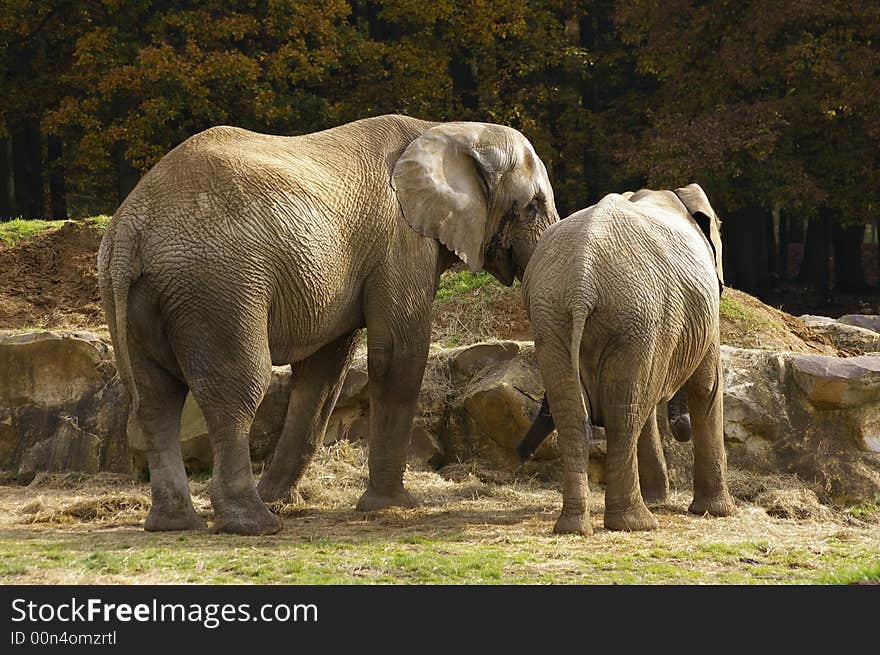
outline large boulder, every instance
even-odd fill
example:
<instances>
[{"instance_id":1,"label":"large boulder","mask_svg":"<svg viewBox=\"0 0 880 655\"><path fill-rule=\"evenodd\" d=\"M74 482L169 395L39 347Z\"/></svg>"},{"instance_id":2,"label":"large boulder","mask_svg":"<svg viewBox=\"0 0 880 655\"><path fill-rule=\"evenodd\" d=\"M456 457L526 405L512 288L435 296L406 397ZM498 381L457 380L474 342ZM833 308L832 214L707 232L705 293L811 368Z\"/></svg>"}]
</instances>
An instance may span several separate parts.
<instances>
[{"instance_id":1,"label":"large boulder","mask_svg":"<svg viewBox=\"0 0 880 655\"><path fill-rule=\"evenodd\" d=\"M784 389L781 384L785 363L783 355L764 351L735 348L723 345L721 349L722 366L724 373L724 422L725 437L732 463L750 469L770 472L775 464L771 451L772 444L784 436L790 419L787 411Z\"/></svg>"},{"instance_id":2,"label":"large boulder","mask_svg":"<svg viewBox=\"0 0 880 655\"><path fill-rule=\"evenodd\" d=\"M846 323L829 317L810 315L803 315L799 318L815 333L828 336L836 348L851 353L859 354L880 351L880 333L857 325L853 323Z\"/></svg>"},{"instance_id":3,"label":"large boulder","mask_svg":"<svg viewBox=\"0 0 880 655\"><path fill-rule=\"evenodd\" d=\"M725 436L731 466L750 471L795 473L811 483L823 499L842 502L880 502L880 356L835 357L723 347ZM108 340L86 333L41 333L0 336L0 466L27 479L39 471L132 471L145 468L145 453L134 429L126 439L127 397L116 375ZM555 432L522 469L514 449L537 414L544 389L531 342L505 341L430 352L410 441L410 456L434 466L477 460L511 474L559 475ZM324 437L327 444L343 439L366 440L369 433L369 384L366 353L354 357ZM251 456L257 468L270 457L284 424L293 378L289 367L276 367L251 431ZM182 450L189 471L209 470L213 459L203 417L190 397L182 415ZM664 444L675 486L690 484L692 459L692 444L674 442L667 434ZM603 482L605 449L603 430L594 429L589 476L593 482Z\"/></svg>"},{"instance_id":4,"label":"large boulder","mask_svg":"<svg viewBox=\"0 0 880 655\"><path fill-rule=\"evenodd\" d=\"M258 464L267 459L273 452L285 421L292 382L291 366L273 367L269 386L256 414L249 436L252 463ZM188 394L182 411L180 436L182 453L186 467L189 472L207 472L211 470L213 462L212 451L204 417L192 394ZM146 467L145 453L138 449L136 457L139 466Z\"/></svg>"},{"instance_id":5,"label":"large boulder","mask_svg":"<svg viewBox=\"0 0 880 655\"><path fill-rule=\"evenodd\" d=\"M0 468L16 471L21 478L29 479L38 471L74 471L95 472L99 470L129 472L132 468L125 427L128 407L127 396L116 375L111 348L107 339L86 332L36 332L19 334L3 333L0 337Z\"/></svg>"},{"instance_id":6,"label":"large boulder","mask_svg":"<svg viewBox=\"0 0 880 655\"><path fill-rule=\"evenodd\" d=\"M864 356L845 358L785 352L750 351L721 346L725 376L725 435L731 466L747 470L791 472L814 484L824 500L841 503L874 502L880 499L880 356Z\"/></svg>"},{"instance_id":7,"label":"large boulder","mask_svg":"<svg viewBox=\"0 0 880 655\"><path fill-rule=\"evenodd\" d=\"M876 315L856 314L848 314L837 319L838 323L854 326L880 333L880 316Z\"/></svg>"}]
</instances>

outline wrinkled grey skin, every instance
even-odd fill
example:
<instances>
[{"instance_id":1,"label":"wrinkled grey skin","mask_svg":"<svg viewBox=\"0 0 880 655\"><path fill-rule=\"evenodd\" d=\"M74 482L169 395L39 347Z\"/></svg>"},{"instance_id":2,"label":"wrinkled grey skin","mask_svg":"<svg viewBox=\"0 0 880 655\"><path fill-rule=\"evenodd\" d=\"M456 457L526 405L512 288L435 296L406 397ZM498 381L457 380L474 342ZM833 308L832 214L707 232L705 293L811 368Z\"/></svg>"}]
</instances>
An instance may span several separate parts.
<instances>
[{"instance_id":1,"label":"wrinkled grey skin","mask_svg":"<svg viewBox=\"0 0 880 655\"><path fill-rule=\"evenodd\" d=\"M281 521L262 504L288 495L320 445L360 328L367 327L370 392L369 486L357 505L360 511L415 504L402 484L408 441L428 351L432 302L440 273L460 258L475 270L485 269L508 285L521 276L540 233L558 219L546 170L525 137L512 128L480 123L430 123L402 116L380 116L299 137L268 136L230 127L217 127L195 135L171 151L147 173L117 211L107 229L98 256L101 292L121 376L132 399L132 437L148 454L153 503L144 527L148 530L195 529L205 524L193 510L179 445L180 414L188 388L205 415L214 456L211 495L217 531L256 535L278 531ZM269 382L271 365L294 364L295 380L285 424L272 460L256 488L248 450L248 431Z\"/></svg>"},{"instance_id":2,"label":"wrinkled grey skin","mask_svg":"<svg viewBox=\"0 0 880 655\"><path fill-rule=\"evenodd\" d=\"M685 387L694 440L694 499L689 509L696 514L728 515L736 511L727 486L723 428L718 306L723 279L719 222L700 186L693 184L673 192L644 190L623 195L611 194L546 230L539 243L523 279L524 299L532 323L537 356L556 426L564 471L563 509L554 529L558 533L591 534L587 464L591 420L605 427L607 446L604 527L614 530L653 530L658 525L642 497L658 501L667 495L668 481L657 424L657 405L669 400L678 389Z\"/></svg>"}]
</instances>

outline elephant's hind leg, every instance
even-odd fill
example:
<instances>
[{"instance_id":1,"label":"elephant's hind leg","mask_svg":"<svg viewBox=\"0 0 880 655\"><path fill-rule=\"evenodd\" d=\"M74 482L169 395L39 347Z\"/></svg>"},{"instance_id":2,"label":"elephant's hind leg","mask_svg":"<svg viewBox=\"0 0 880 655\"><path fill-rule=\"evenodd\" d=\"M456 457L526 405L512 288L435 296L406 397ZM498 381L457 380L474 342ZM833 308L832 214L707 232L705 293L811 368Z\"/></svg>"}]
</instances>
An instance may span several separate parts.
<instances>
[{"instance_id":1,"label":"elephant's hind leg","mask_svg":"<svg viewBox=\"0 0 880 655\"><path fill-rule=\"evenodd\" d=\"M327 425L345 378L345 374L354 352L359 330L332 342L294 367L294 380L284 426L270 463L260 480L258 491L263 501L270 502L288 497L291 488L298 483L322 443Z\"/></svg>"},{"instance_id":2,"label":"elephant's hind leg","mask_svg":"<svg viewBox=\"0 0 880 655\"><path fill-rule=\"evenodd\" d=\"M542 330L539 324L536 328L536 355L542 376L546 383L547 397L558 434L558 441L563 467L563 506L554 528L554 533L589 535L593 532L590 516L590 493L588 479L589 442L591 437L591 428L577 380L571 364L570 347L561 336L553 331Z\"/></svg>"},{"instance_id":3,"label":"elephant's hind leg","mask_svg":"<svg viewBox=\"0 0 880 655\"><path fill-rule=\"evenodd\" d=\"M656 505L664 503L667 499L669 486L667 468L657 421L657 411L652 411L642 430L638 441L637 454L639 482L642 498L648 505Z\"/></svg>"},{"instance_id":4,"label":"elephant's hind leg","mask_svg":"<svg viewBox=\"0 0 880 655\"><path fill-rule=\"evenodd\" d=\"M613 375L609 373L601 383L603 394L603 410L607 445L606 468L606 484L604 524L608 530L637 531L658 529L658 522L645 505L640 488L637 452L638 442L649 413L640 401L646 383L630 378L632 374L627 367L610 363L605 366L607 371L615 371ZM650 413L655 411L652 406Z\"/></svg>"},{"instance_id":5,"label":"elephant's hind leg","mask_svg":"<svg viewBox=\"0 0 880 655\"><path fill-rule=\"evenodd\" d=\"M689 508L690 512L701 515L726 516L736 513L736 506L728 490L726 453L723 438L723 381L717 344L712 347L686 385L688 402L693 433L694 463L694 499Z\"/></svg>"},{"instance_id":6,"label":"elephant's hind leg","mask_svg":"<svg viewBox=\"0 0 880 655\"><path fill-rule=\"evenodd\" d=\"M188 486L179 440L180 418L187 391L185 385L154 362L133 343L129 347L133 368L138 384L140 403L129 429L135 445L146 451L150 474L152 505L144 525L146 531L158 531L200 529L206 526L205 521L194 510Z\"/></svg>"},{"instance_id":7,"label":"elephant's hind leg","mask_svg":"<svg viewBox=\"0 0 880 655\"><path fill-rule=\"evenodd\" d=\"M257 409L269 384L271 373L268 345L258 326L242 326L237 335L213 333L200 329L186 340L178 337L177 344L184 342L190 344L188 348L177 347L178 356L194 397L205 418L213 454L213 467L210 492L214 515L214 531L248 535L271 534L281 529L281 521L265 507L258 494L251 466L249 447L249 432Z\"/></svg>"}]
</instances>

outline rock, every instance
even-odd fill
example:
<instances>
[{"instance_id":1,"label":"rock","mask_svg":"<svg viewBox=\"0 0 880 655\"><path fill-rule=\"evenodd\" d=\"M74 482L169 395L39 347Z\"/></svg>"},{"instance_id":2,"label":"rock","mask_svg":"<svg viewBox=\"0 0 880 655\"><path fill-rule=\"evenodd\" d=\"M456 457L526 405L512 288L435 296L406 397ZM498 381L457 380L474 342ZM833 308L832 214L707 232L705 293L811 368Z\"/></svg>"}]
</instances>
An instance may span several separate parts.
<instances>
[{"instance_id":1,"label":"rock","mask_svg":"<svg viewBox=\"0 0 880 655\"><path fill-rule=\"evenodd\" d=\"M725 376L725 436L731 466L758 472L793 472L814 485L823 499L835 502L873 502L880 494L880 420L880 356L865 356L845 358L785 352L747 351L721 346Z\"/></svg>"},{"instance_id":2,"label":"rock","mask_svg":"<svg viewBox=\"0 0 880 655\"><path fill-rule=\"evenodd\" d=\"M770 471L774 464L773 457L768 451L771 444L783 436L789 422L783 389L780 383L784 374L784 358L781 354L757 350L740 349L721 345L722 367L724 371L724 428L731 464L745 467L752 470Z\"/></svg>"},{"instance_id":3,"label":"rock","mask_svg":"<svg viewBox=\"0 0 880 655\"><path fill-rule=\"evenodd\" d=\"M812 486L824 502L876 502L880 497L880 356L837 357L741 349L723 346L725 437L731 467L745 471L795 473ZM135 430L130 430L131 442L126 438L127 396L116 375L107 339L81 333L38 333L0 336L0 466L26 479L41 471L132 471L132 456L145 469L144 445ZM411 458L435 466L476 459L512 474L559 477L555 432L546 440L531 462L521 469L514 450L536 415L544 389L531 342L490 342L451 350L433 349L429 357L410 439ZM366 354L362 353L353 360L328 425L325 444L343 439L366 440L369 435L369 385ZM270 457L284 424L293 378L290 367L276 367L251 431L251 455L256 465ZM188 397L182 416L182 450L189 471L209 470L213 461L204 421L195 403ZM674 486L690 486L692 475L692 443L680 444L667 435L663 444ZM589 477L594 484L604 481L605 440L597 427L591 446ZM836 324L828 317L807 317L815 326Z\"/></svg>"},{"instance_id":4,"label":"rock","mask_svg":"<svg viewBox=\"0 0 880 655\"><path fill-rule=\"evenodd\" d=\"M876 315L854 314L848 314L837 319L838 323L849 325L874 331L880 333L880 316Z\"/></svg>"},{"instance_id":5,"label":"rock","mask_svg":"<svg viewBox=\"0 0 880 655\"><path fill-rule=\"evenodd\" d=\"M269 387L257 411L249 436L252 463L257 464L268 458L274 450L285 421L292 383L291 366L274 367ZM187 394L181 418L181 449L186 467L189 472L207 472L211 470L213 462L212 451L203 414L191 394ZM138 462L145 467L145 454L141 452L138 457Z\"/></svg>"},{"instance_id":6,"label":"rock","mask_svg":"<svg viewBox=\"0 0 880 655\"><path fill-rule=\"evenodd\" d=\"M115 373L111 348L108 341L90 333L80 332L69 333L50 332L7 334L0 337L0 408L26 404L32 404L44 407L59 407L75 403L102 388Z\"/></svg>"},{"instance_id":7,"label":"rock","mask_svg":"<svg viewBox=\"0 0 880 655\"><path fill-rule=\"evenodd\" d=\"M20 478L27 480L40 471L100 471L130 472L132 468L125 427L128 408L127 394L116 376L109 340L90 333L80 332L35 332L31 333L0 335L0 467L17 472Z\"/></svg>"},{"instance_id":8,"label":"rock","mask_svg":"<svg viewBox=\"0 0 880 655\"><path fill-rule=\"evenodd\" d=\"M847 442L851 440L861 450L880 454L880 356L864 356L848 358L838 358L813 355L792 354L788 356L793 379L807 404L805 409L821 427L823 434Z\"/></svg>"},{"instance_id":9,"label":"rock","mask_svg":"<svg viewBox=\"0 0 880 655\"><path fill-rule=\"evenodd\" d=\"M474 344L475 345L457 348L451 351L449 355L451 363L452 375L456 378L472 378L485 368L509 361L521 353L521 346L519 342L509 341L499 341Z\"/></svg>"},{"instance_id":10,"label":"rock","mask_svg":"<svg viewBox=\"0 0 880 655\"><path fill-rule=\"evenodd\" d=\"M481 453L498 463L514 464L518 462L515 449L537 415L543 393L543 386L534 361L533 348L526 349L518 345L516 352L512 346L495 351L501 356L495 364L483 367L474 378L457 380L455 387L464 389L455 401L460 404L461 419L466 431L461 442L451 449L471 454ZM537 459L546 458L552 443L545 443L536 455ZM475 370L462 367L463 372Z\"/></svg>"},{"instance_id":11,"label":"rock","mask_svg":"<svg viewBox=\"0 0 880 655\"><path fill-rule=\"evenodd\" d=\"M798 317L807 327L811 327L837 322L833 318L825 316L804 314Z\"/></svg>"},{"instance_id":12,"label":"rock","mask_svg":"<svg viewBox=\"0 0 880 655\"><path fill-rule=\"evenodd\" d=\"M862 405L880 400L880 356L865 356L842 358L803 354L789 354L787 358L793 372L795 380L807 399L819 408L839 408Z\"/></svg>"},{"instance_id":13,"label":"rock","mask_svg":"<svg viewBox=\"0 0 880 655\"><path fill-rule=\"evenodd\" d=\"M880 332L837 321L829 317L804 315L800 319L815 333L829 336L834 346L842 350L854 353L866 353L880 350Z\"/></svg>"}]
</instances>

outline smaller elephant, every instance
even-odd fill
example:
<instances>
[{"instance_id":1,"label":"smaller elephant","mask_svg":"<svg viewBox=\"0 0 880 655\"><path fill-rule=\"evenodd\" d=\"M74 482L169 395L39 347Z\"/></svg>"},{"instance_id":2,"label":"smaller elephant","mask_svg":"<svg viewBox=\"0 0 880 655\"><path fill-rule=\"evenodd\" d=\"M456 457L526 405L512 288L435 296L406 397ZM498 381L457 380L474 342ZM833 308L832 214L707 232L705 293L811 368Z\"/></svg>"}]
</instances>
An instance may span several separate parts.
<instances>
[{"instance_id":1,"label":"smaller elephant","mask_svg":"<svg viewBox=\"0 0 880 655\"><path fill-rule=\"evenodd\" d=\"M725 517L737 511L727 485L726 453L723 442L723 380L720 362L719 297L723 284L721 225L701 186L694 184L671 191L644 190L612 195L550 227L541 237L523 278L524 302L533 327L537 360L545 383L547 400L517 452L526 459L556 424L564 472L562 512L553 530L558 533L591 534L587 464L591 424L604 425L607 443L604 527L614 530L653 530L659 526L643 499L662 499L668 491L668 481L657 422L657 406L670 401L669 417L682 422L672 427L677 439L694 438L694 498L688 511Z\"/></svg>"}]
</instances>

